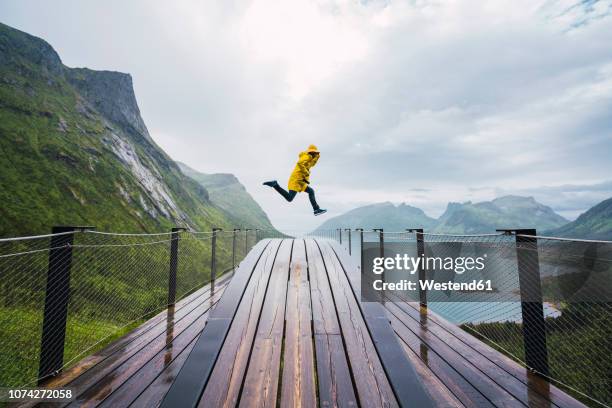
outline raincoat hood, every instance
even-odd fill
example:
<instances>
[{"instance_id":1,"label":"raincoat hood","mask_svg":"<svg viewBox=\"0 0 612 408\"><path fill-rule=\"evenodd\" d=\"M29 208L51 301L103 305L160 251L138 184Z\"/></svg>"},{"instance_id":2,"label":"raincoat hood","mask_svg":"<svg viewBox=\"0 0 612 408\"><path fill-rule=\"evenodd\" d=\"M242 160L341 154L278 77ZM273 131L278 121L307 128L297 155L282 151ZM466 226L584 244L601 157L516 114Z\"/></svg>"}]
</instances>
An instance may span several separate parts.
<instances>
[{"instance_id":1,"label":"raincoat hood","mask_svg":"<svg viewBox=\"0 0 612 408\"><path fill-rule=\"evenodd\" d=\"M321 153L318 150L316 145L312 144L311 144L306 151L308 153L314 152L317 153Z\"/></svg>"}]
</instances>

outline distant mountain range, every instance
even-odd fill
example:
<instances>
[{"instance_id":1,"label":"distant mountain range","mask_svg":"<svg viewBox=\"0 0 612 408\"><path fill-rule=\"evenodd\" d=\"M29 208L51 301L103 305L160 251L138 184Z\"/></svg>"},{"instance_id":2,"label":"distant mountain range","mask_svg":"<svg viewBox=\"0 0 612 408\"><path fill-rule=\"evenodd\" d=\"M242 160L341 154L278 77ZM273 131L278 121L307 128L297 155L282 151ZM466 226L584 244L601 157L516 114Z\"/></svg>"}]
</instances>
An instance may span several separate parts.
<instances>
[{"instance_id":1,"label":"distant mountain range","mask_svg":"<svg viewBox=\"0 0 612 408\"><path fill-rule=\"evenodd\" d=\"M357 227L366 229L381 228L394 231L398 228L418 227L430 230L436 225L437 220L428 216L420 209L403 203L396 206L390 202L383 202L356 208L338 216L330 218L317 228L318 231L340 228L355 228Z\"/></svg>"},{"instance_id":2,"label":"distant mountain range","mask_svg":"<svg viewBox=\"0 0 612 408\"><path fill-rule=\"evenodd\" d=\"M382 228L392 231L402 230L406 228L422 228L432 232L462 234L490 233L500 228L536 228L539 234L544 234L563 237L586 238L612 240L612 198L597 205L580 216L577 220L570 222L556 213L549 207L537 202L533 197L505 196L490 201L475 203L449 203L445 212L437 219L430 218L421 210L406 204L394 205L388 202L359 207L339 216L331 218L322 224L317 230L363 227L367 229Z\"/></svg>"},{"instance_id":3,"label":"distant mountain range","mask_svg":"<svg viewBox=\"0 0 612 408\"><path fill-rule=\"evenodd\" d=\"M462 204L456 203L449 203L447 209L438 220L432 231L437 232L465 234L492 232L499 228L535 228L539 231L543 231L557 228L570 222L556 213L549 207L537 202L533 197L505 196L490 201L475 203L467 202Z\"/></svg>"},{"instance_id":4,"label":"distant mountain range","mask_svg":"<svg viewBox=\"0 0 612 408\"><path fill-rule=\"evenodd\" d=\"M101 230L124 231L164 231L176 225L205 231L214 226L226 228L239 226L272 228L269 220L235 178L230 175L210 175L196 181L184 174L176 163L153 141L140 114L130 74L65 67L55 50L45 41L0 23L0 202L0 236L8 236L47 233L53 225L95 225Z\"/></svg>"}]
</instances>

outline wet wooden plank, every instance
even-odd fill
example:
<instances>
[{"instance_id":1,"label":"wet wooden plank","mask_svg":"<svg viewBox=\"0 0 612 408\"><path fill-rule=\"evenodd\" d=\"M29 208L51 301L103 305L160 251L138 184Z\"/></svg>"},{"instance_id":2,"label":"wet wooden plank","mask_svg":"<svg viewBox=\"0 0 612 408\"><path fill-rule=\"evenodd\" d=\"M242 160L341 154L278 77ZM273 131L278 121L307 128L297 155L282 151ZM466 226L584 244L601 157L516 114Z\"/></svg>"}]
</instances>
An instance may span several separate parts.
<instances>
[{"instance_id":1,"label":"wet wooden plank","mask_svg":"<svg viewBox=\"0 0 612 408\"><path fill-rule=\"evenodd\" d=\"M284 319L289 268L291 257L292 240L285 240L281 246L275 260L259 321L240 400L239 405L245 407L276 406L279 378L279 369L283 344Z\"/></svg>"},{"instance_id":2,"label":"wet wooden plank","mask_svg":"<svg viewBox=\"0 0 612 408\"><path fill-rule=\"evenodd\" d=\"M286 322L283 361L282 386L280 403L281 407L288 407L301 406L308 407L316 405L315 371L311 324L312 319L310 294L309 275L304 240L294 240L289 277L285 315Z\"/></svg>"},{"instance_id":3,"label":"wet wooden plank","mask_svg":"<svg viewBox=\"0 0 612 408\"><path fill-rule=\"evenodd\" d=\"M528 395L533 396L534 393L543 397L549 400L556 406L563 408L585 407L585 405L570 396L541 377L533 374L527 369L503 354L489 346L463 330L459 327L447 321L436 313L429 311L428 316L429 330L436 333L439 337L447 338L455 344L454 348L459 347L460 350L465 346L470 348L476 352L480 357L471 361L480 368L482 364L488 367L488 362L491 362L518 380L529 388ZM418 314L418 305L414 303L405 303L414 310L409 312L413 317ZM463 344L462 346L446 336L452 336ZM500 374L500 376L506 377L506 375Z\"/></svg>"},{"instance_id":4,"label":"wet wooden plank","mask_svg":"<svg viewBox=\"0 0 612 408\"><path fill-rule=\"evenodd\" d=\"M167 392L170 386L178 374L189 354L193 348L197 339L194 339L172 362L162 370L149 385L148 387L138 394L133 395L132 398L136 398L128 405L133 408L147 408L159 406L164 396Z\"/></svg>"},{"instance_id":5,"label":"wet wooden plank","mask_svg":"<svg viewBox=\"0 0 612 408\"><path fill-rule=\"evenodd\" d=\"M120 356L121 353L125 353L129 345L155 328L160 325L165 326L167 319L168 310L164 310L129 333L94 354L86 357L73 366L56 376L51 378L43 384L43 387L50 388L59 388L66 385L92 368L96 369L97 364L109 358ZM178 302L174 307L175 318L180 318L177 315L183 308L194 305L194 302L206 299L210 296L210 285L206 285ZM226 283L227 277L223 277L219 282L220 285Z\"/></svg>"},{"instance_id":6,"label":"wet wooden plank","mask_svg":"<svg viewBox=\"0 0 612 408\"><path fill-rule=\"evenodd\" d=\"M391 312L395 310L388 304L388 309L390 313L391 323L399 337L414 355L418 356L428 369L452 394L456 398L466 407L495 407L492 403L480 392L456 371L443 359L433 351L411 331L396 317Z\"/></svg>"},{"instance_id":7,"label":"wet wooden plank","mask_svg":"<svg viewBox=\"0 0 612 408\"><path fill-rule=\"evenodd\" d=\"M320 244L328 247L330 256L334 256L341 266L345 278L351 287L368 329L379 357L398 403L403 406L414 405L425 408L438 405L432 398L425 388L422 380L401 345L391 325L383 304L376 302L361 302L361 273L353 259L349 257L347 252L335 242L325 241Z\"/></svg>"},{"instance_id":8,"label":"wet wooden plank","mask_svg":"<svg viewBox=\"0 0 612 408\"><path fill-rule=\"evenodd\" d=\"M167 408L173 408L179 406L196 406L205 389L212 372L241 301L256 268L267 247L274 245L277 240L262 240L256 244L241 263L224 292L223 297L212 312L204 331L199 337L179 373L161 402L160 406Z\"/></svg>"},{"instance_id":9,"label":"wet wooden plank","mask_svg":"<svg viewBox=\"0 0 612 408\"><path fill-rule=\"evenodd\" d=\"M454 351L468 361L484 375L488 377L506 391L525 404L534 407L546 407L551 406L550 400L539 394L511 375L471 348L435 323L430 323L428 318L427 329L430 336L434 336ZM414 320L419 320L420 316L418 311L405 303L396 305L403 311Z\"/></svg>"},{"instance_id":10,"label":"wet wooden plank","mask_svg":"<svg viewBox=\"0 0 612 408\"><path fill-rule=\"evenodd\" d=\"M355 391L352 383L351 376L347 362L342 336L337 334L315 334L314 339L316 354L317 374L319 397L319 405L322 407L355 407L358 405Z\"/></svg>"},{"instance_id":11,"label":"wet wooden plank","mask_svg":"<svg viewBox=\"0 0 612 408\"><path fill-rule=\"evenodd\" d=\"M441 381L440 381L426 364L427 358L423 361L409 348L407 344L400 339L403 348L407 356L414 366L423 383L424 387L431 397L435 404L435 406L440 408L447 407L465 407Z\"/></svg>"},{"instance_id":12,"label":"wet wooden plank","mask_svg":"<svg viewBox=\"0 0 612 408\"><path fill-rule=\"evenodd\" d=\"M340 327L334 305L334 301L329 284L324 262L321 254L317 245L313 239L306 239L306 246L310 278L311 298L313 321L313 328L314 334L341 335Z\"/></svg>"},{"instance_id":13,"label":"wet wooden plank","mask_svg":"<svg viewBox=\"0 0 612 408\"><path fill-rule=\"evenodd\" d=\"M410 317L397 305L387 301L386 307L411 331L434 352L447 363L490 401L496 406L513 407L521 407L525 405L493 381L479 370L469 361L462 356L456 353L454 350L427 331L427 329L421 327L420 323Z\"/></svg>"},{"instance_id":14,"label":"wet wooden plank","mask_svg":"<svg viewBox=\"0 0 612 408\"><path fill-rule=\"evenodd\" d=\"M258 318L260 314L273 265L280 245L280 240L268 247L260 259L241 301L206 388L200 401L200 406L214 406L233 405L237 403L257 326Z\"/></svg>"},{"instance_id":15,"label":"wet wooden plank","mask_svg":"<svg viewBox=\"0 0 612 408\"><path fill-rule=\"evenodd\" d=\"M162 356L159 360L163 362L163 352L166 348L176 346L182 349L204 328L210 307L210 302L204 302L184 318L176 322L169 322L165 332L158 336L121 364L94 383L89 383L87 389L76 398L69 406L90 407L97 406L127 381L140 369L145 366L158 355ZM147 378L139 376L130 384L135 388L144 388L147 384L142 382ZM214 303L222 296L223 290L216 290L212 298ZM117 395L116 398L127 397L128 390L123 396ZM180 338L181 339L175 346L174 342Z\"/></svg>"},{"instance_id":16,"label":"wet wooden plank","mask_svg":"<svg viewBox=\"0 0 612 408\"><path fill-rule=\"evenodd\" d=\"M339 262L328 246L322 245L321 249L330 283L349 360L359 399L360 405L369 407L398 406L397 402L378 356L354 295Z\"/></svg>"},{"instance_id":17,"label":"wet wooden plank","mask_svg":"<svg viewBox=\"0 0 612 408\"><path fill-rule=\"evenodd\" d=\"M346 355L334 302L321 252L313 239L307 239L305 243L308 262L313 320L313 326L318 384L319 402L321 406L357 406L357 400Z\"/></svg>"}]
</instances>

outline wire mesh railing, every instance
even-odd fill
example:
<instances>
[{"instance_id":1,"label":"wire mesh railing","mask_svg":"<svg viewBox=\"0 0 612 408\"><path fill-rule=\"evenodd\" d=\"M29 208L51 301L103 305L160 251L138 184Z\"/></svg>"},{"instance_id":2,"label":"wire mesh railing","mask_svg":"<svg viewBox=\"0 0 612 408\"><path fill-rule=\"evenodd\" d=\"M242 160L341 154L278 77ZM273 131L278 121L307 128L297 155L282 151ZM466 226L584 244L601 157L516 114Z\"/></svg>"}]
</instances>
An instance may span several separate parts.
<instances>
[{"instance_id":1,"label":"wire mesh railing","mask_svg":"<svg viewBox=\"0 0 612 408\"><path fill-rule=\"evenodd\" d=\"M428 308L508 356L538 372L591 406L612 404L612 309L610 299L612 268L612 242L562 239L536 236L535 231L506 231L494 234L468 235L431 234L418 229L397 231L343 229L280 233L276 231L240 229L197 232L180 229L156 234L118 234L71 228L46 236L0 239L0 363L0 387L33 385L71 365L123 335L172 303L180 301L203 286L233 270L259 240L266 238L314 237L338 241L351 255L359 259L369 244L388 257L400 252L418 256L455 260L486 255L486 267L480 274L494 282L494 290L484 298L470 291L426 291L409 300L426 304ZM423 273L428 279L461 281L462 277L435 266Z\"/></svg>"},{"instance_id":2,"label":"wire mesh railing","mask_svg":"<svg viewBox=\"0 0 612 408\"><path fill-rule=\"evenodd\" d=\"M0 387L21 387L39 384L86 356L95 352L128 332L151 317L211 282L213 276L217 279L234 269L263 234L255 230L241 230L197 232L177 228L165 233L147 234L127 234L98 232L90 228L61 227L53 229L56 233L44 236L0 239L0 374Z\"/></svg>"},{"instance_id":3,"label":"wire mesh railing","mask_svg":"<svg viewBox=\"0 0 612 408\"><path fill-rule=\"evenodd\" d=\"M377 256L390 257L400 254L436 260L453 260L455 269L459 260L483 258L484 268L475 276L492 282L492 290L484 295L480 292L468 290L420 290L415 293L395 292L385 300L397 301L398 297L407 301L423 303L430 310L523 365L554 383L590 406L609 406L612 402L612 242L563 239L537 236L535 230L505 230L492 234L470 235L431 234L419 229L398 231L338 229L333 238L363 264L364 254L370 248ZM459 283L474 278L474 274L463 274L435 265L423 271L421 277L441 282L451 281ZM394 280L392 273L384 279ZM414 274L411 279L418 280L419 274Z\"/></svg>"}]
</instances>

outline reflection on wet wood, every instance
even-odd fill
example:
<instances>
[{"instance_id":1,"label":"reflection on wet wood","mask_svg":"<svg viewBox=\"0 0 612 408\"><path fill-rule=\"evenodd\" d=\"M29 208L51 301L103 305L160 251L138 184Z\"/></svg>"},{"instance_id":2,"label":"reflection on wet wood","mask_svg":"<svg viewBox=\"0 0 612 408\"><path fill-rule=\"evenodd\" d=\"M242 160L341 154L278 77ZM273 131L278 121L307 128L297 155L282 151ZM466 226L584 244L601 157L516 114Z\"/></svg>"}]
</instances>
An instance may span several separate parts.
<instances>
[{"instance_id":1,"label":"reflection on wet wood","mask_svg":"<svg viewBox=\"0 0 612 408\"><path fill-rule=\"evenodd\" d=\"M281 245L274 264L259 321L247 372L244 381L239 406L274 406L276 401L279 382L279 371L281 356L281 352L283 348L284 316L289 266L291 256L292 240L285 240Z\"/></svg>"},{"instance_id":2,"label":"reflection on wet wood","mask_svg":"<svg viewBox=\"0 0 612 408\"><path fill-rule=\"evenodd\" d=\"M388 379L385 374L369 333L360 312L353 292L336 257L328 246L322 246L321 250L323 255L344 339L360 403L365 406L371 407L398 406Z\"/></svg>"},{"instance_id":3,"label":"reflection on wet wood","mask_svg":"<svg viewBox=\"0 0 612 408\"><path fill-rule=\"evenodd\" d=\"M390 302L386 305L390 311L391 323L399 337L414 355L420 356L422 347L426 349L428 373L434 376L466 407L494 407L476 387L471 384L462 376L452 368L452 366L438 355L430 350L428 345L421 340L398 319L394 312L400 313L394 304Z\"/></svg>"},{"instance_id":4,"label":"reflection on wet wood","mask_svg":"<svg viewBox=\"0 0 612 408\"><path fill-rule=\"evenodd\" d=\"M303 240L296 240L293 247L285 313L286 326L285 331L285 342L283 358L284 364L282 376L282 385L280 405L286 407L303 406L307 407L316 405L315 372L311 326L310 290L305 248Z\"/></svg>"},{"instance_id":5,"label":"reflection on wet wood","mask_svg":"<svg viewBox=\"0 0 612 408\"><path fill-rule=\"evenodd\" d=\"M306 245L310 283L312 315L318 384L319 401L320 405L325 407L340 406L358 406L345 349L342 337L331 290L322 256L316 243L312 240L306 240Z\"/></svg>"},{"instance_id":6,"label":"reflection on wet wood","mask_svg":"<svg viewBox=\"0 0 612 408\"><path fill-rule=\"evenodd\" d=\"M180 351L202 330L208 316L208 301L193 309L188 315L172 324L174 336L173 340L167 346L165 332L149 342L120 365L102 377L94 384L90 384L87 390L78 396L76 400L68 406L95 406L104 401L119 387L130 387L138 388L140 383L146 380L146 376L133 376L140 368L152 364L149 374L160 371L163 366L164 354L172 352L175 347ZM220 296L218 287L217 292L212 298L217 300ZM117 398L123 398L123 394L117 395L110 401L116 401ZM157 370L152 362L157 358Z\"/></svg>"},{"instance_id":7,"label":"reflection on wet wood","mask_svg":"<svg viewBox=\"0 0 612 408\"><path fill-rule=\"evenodd\" d=\"M237 403L239 394L248 362L252 343L254 338L258 320L254 317L259 315L262 307L265 294L275 257L279 248L278 244L269 247L262 256L246 289L224 344L214 368L203 396L200 401L200 405L209 404L209 406L221 406L226 405L231 406Z\"/></svg>"},{"instance_id":8,"label":"reflection on wet wood","mask_svg":"<svg viewBox=\"0 0 612 408\"><path fill-rule=\"evenodd\" d=\"M533 401L532 407L536 402L548 407L548 400L553 406L562 407L584 406L576 400L548 382L544 378L534 374L517 363L464 331L457 326L450 323L431 311L428 315L429 331L435 334L445 342L453 345L452 348L459 354L464 355L468 354L474 357L469 360L473 365L483 370L497 370L492 364L499 367L502 371L495 371L492 375L497 382L501 382L501 387L518 390L522 394L523 401ZM405 303L402 307L403 312L415 318L418 312L418 303ZM518 385L516 380L520 381Z\"/></svg>"}]
</instances>

